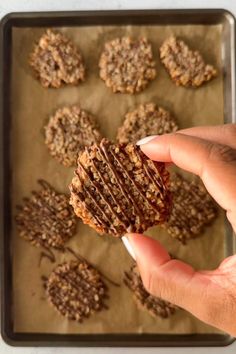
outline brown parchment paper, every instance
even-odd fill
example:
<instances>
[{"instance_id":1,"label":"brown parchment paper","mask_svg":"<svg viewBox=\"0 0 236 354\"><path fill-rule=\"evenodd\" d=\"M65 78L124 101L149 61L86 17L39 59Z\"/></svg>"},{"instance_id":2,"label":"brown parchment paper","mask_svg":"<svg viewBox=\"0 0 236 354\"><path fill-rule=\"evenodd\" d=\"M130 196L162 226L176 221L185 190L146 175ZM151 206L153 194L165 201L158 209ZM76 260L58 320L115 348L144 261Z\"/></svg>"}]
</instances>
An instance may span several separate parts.
<instances>
[{"instance_id":1,"label":"brown parchment paper","mask_svg":"<svg viewBox=\"0 0 236 354\"><path fill-rule=\"evenodd\" d=\"M12 196L13 216L15 212L15 205L20 203L23 196L29 196L31 190L38 188L36 180L43 177L59 191L68 193L68 186L74 170L65 168L50 156L44 143L44 134L43 127L47 121L49 115L62 105L79 103L82 107L96 116L104 136L113 139L126 112L142 102L153 101L171 111L175 116L181 128L189 127L194 125L223 124L223 81L221 71L221 25L216 26L125 26L62 28L61 30L70 36L82 51L87 70L86 81L77 87L66 87L59 89L45 89L34 79L27 61L34 42L45 30L41 28L14 28L13 33L13 47L11 108L12 114L11 151L12 162ZM14 331L20 332L65 333L211 333L217 331L198 320L183 310L178 310L175 315L167 319L154 319L147 313L138 309L134 303L130 291L122 284L123 272L129 268L132 262L121 241L107 236L98 236L95 231L79 222L76 236L67 244L95 265L106 275L122 285L120 289L108 284L110 290L109 309L92 316L82 324L70 321L60 316L46 301L40 275L48 275L54 266L45 258L39 268L39 257L41 251L19 238L13 220L12 243L13 271L13 309ZM147 36L152 43L157 69L157 78L141 93L133 96L124 94L113 94L98 76L98 61L105 41L120 35ZM186 39L195 48L200 50L204 55L205 59L217 67L220 75L207 85L196 90L177 87L172 83L159 60L158 49L165 38L173 33ZM160 228L155 228L147 233L161 241L172 254L200 269L214 269L223 258L225 251L224 215L221 211L218 218L205 232L200 238L190 241L186 247L172 239ZM72 255L56 253L57 263L70 259Z\"/></svg>"}]
</instances>

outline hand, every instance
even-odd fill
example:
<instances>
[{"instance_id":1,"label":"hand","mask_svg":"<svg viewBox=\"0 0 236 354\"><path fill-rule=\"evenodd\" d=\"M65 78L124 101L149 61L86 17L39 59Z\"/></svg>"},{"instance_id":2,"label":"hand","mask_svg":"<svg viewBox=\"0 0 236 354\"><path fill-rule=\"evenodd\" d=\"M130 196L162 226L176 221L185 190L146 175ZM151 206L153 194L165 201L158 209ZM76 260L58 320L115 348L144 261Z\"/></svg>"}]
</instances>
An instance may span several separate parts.
<instances>
[{"instance_id":1,"label":"hand","mask_svg":"<svg viewBox=\"0 0 236 354\"><path fill-rule=\"evenodd\" d=\"M171 259L168 253L160 243L146 236L137 234L126 234L136 259L144 285L148 292L173 303L185 309L203 321L236 336L236 255L225 259L215 271L196 271L189 265L179 260ZM220 206L226 210L227 218L236 232L236 124L212 127L199 127L182 130L176 133L143 139L137 143L145 154L154 161L172 162L181 168L200 176L208 191Z\"/></svg>"}]
</instances>

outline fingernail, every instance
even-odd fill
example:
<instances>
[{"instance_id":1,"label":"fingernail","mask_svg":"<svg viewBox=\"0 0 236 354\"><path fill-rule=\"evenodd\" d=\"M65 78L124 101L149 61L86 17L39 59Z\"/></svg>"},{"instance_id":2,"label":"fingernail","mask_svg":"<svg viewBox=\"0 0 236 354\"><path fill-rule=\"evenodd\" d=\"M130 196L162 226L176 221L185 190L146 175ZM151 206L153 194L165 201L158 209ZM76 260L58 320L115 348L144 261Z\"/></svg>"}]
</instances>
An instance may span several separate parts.
<instances>
[{"instance_id":1,"label":"fingernail","mask_svg":"<svg viewBox=\"0 0 236 354\"><path fill-rule=\"evenodd\" d=\"M133 259L136 261L136 257L132 247L131 244L126 236L124 236L120 239L122 239L122 241L124 244L127 250Z\"/></svg>"},{"instance_id":2,"label":"fingernail","mask_svg":"<svg viewBox=\"0 0 236 354\"><path fill-rule=\"evenodd\" d=\"M139 145L143 145L149 142L157 137L159 135L150 135L152 136L148 136L136 142L136 145L141 146Z\"/></svg>"}]
</instances>

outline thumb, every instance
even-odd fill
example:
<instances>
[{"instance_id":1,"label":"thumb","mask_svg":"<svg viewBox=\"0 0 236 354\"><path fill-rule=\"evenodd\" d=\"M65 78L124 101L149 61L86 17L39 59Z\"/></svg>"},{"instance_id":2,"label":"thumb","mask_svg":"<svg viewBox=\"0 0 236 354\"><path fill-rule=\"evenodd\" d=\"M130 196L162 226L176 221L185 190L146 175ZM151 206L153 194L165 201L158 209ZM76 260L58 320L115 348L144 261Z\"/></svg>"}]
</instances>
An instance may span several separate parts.
<instances>
[{"instance_id":1,"label":"thumb","mask_svg":"<svg viewBox=\"0 0 236 354\"><path fill-rule=\"evenodd\" d=\"M227 289L221 286L219 282L214 282L214 271L207 273L195 271L191 266L179 260L171 259L168 253L159 242L147 236L136 234L128 234L126 236L135 255L144 286L149 293L172 303L185 309L203 321L226 331L232 334L236 335L236 328L232 328L232 310L236 316L236 300L232 301L232 295L227 293Z\"/></svg>"}]
</instances>

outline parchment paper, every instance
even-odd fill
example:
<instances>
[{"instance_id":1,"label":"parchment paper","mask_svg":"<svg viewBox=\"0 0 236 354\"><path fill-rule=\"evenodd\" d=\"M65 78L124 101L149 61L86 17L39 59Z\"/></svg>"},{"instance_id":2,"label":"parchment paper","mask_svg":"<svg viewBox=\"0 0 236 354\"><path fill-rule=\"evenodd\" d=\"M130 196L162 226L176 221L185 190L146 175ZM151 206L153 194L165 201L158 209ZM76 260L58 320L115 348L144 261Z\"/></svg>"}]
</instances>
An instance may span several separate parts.
<instances>
[{"instance_id":1,"label":"parchment paper","mask_svg":"<svg viewBox=\"0 0 236 354\"><path fill-rule=\"evenodd\" d=\"M59 191L68 193L68 186L74 170L65 168L50 156L44 142L43 127L47 121L49 115L62 105L79 103L82 107L96 116L104 136L113 140L126 112L133 109L138 103L152 101L171 111L175 116L181 128L197 125L216 124L223 123L223 83L221 71L221 25L213 26L147 26L63 28L62 31L68 34L81 49L87 67L86 82L76 87L66 87L59 89L45 89L34 79L28 64L28 57L33 45L43 32L43 28L15 28L13 32L12 95L11 101L12 119L11 147L12 165L12 194L13 216L16 212L15 205L21 203L22 197L30 195L31 190L37 189L37 178L44 178ZM39 268L40 251L18 237L13 219L12 247L14 292L13 297L13 309L14 331L21 332L65 333L207 333L218 331L204 324L183 310L178 310L175 315L167 319L153 318L147 313L138 309L133 301L131 293L122 283L124 269L128 270L132 262L121 241L107 236L98 236L95 231L79 222L77 234L68 244L73 249L94 264L105 274L121 285L120 289L108 284L110 290L109 309L92 316L82 324L63 319L46 301L40 275L48 276L54 266L45 258ZM152 43L154 55L157 63L157 78L141 93L133 96L124 94L113 94L99 78L97 64L105 41L126 34L134 36L146 35ZM217 67L220 75L207 85L196 90L177 87L171 82L158 57L158 49L164 39L173 33L184 38L195 48L200 50L204 55L205 59ZM219 217L200 238L190 241L186 247L172 239L160 228L155 228L147 233L159 239L172 254L199 269L214 269L224 257L225 247L224 215L221 211ZM57 263L72 257L68 254L64 255L57 253Z\"/></svg>"}]
</instances>

